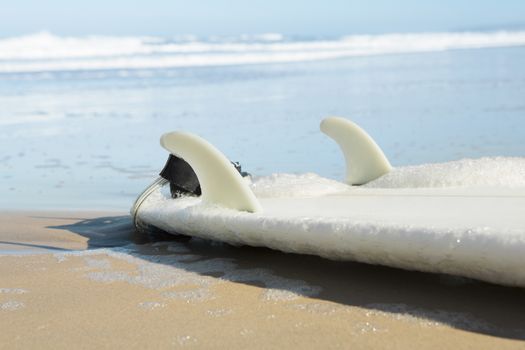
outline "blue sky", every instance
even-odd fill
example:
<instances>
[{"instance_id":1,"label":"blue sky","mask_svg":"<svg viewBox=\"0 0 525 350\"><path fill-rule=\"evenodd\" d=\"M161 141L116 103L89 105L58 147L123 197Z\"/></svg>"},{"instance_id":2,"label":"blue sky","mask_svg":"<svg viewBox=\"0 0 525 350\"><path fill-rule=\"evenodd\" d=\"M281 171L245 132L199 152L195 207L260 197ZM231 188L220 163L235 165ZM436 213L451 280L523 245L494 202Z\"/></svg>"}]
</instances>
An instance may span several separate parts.
<instances>
[{"instance_id":1,"label":"blue sky","mask_svg":"<svg viewBox=\"0 0 525 350\"><path fill-rule=\"evenodd\" d=\"M442 0L438 1L418 0L326 0L322 1L296 0L185 0L150 0L146 1L124 0L14 0L8 1L0 0L0 36L4 37L30 33L43 30L62 35L104 34L109 35L162 35L166 36L182 34L211 35L232 35L277 32L289 35L322 36L335 36L357 33L410 32L421 31L444 31L468 29L494 29L515 26L525 28L525 1L521 0Z\"/></svg>"}]
</instances>

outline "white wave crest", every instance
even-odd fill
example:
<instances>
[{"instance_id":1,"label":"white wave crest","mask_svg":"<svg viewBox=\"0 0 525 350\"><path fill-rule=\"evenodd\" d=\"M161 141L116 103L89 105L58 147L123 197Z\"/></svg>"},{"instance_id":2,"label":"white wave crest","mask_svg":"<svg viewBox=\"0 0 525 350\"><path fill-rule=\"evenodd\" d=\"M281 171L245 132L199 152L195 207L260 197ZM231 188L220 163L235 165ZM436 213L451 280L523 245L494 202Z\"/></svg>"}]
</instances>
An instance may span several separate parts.
<instances>
[{"instance_id":1,"label":"white wave crest","mask_svg":"<svg viewBox=\"0 0 525 350\"><path fill-rule=\"evenodd\" d=\"M59 37L46 32L0 40L0 73L18 73L112 69L143 69L273 63L298 62L348 57L400 53L427 52L460 49L520 46L525 45L525 31L500 31L496 32L421 33L409 34L355 35L335 40L297 41L286 40L282 35L272 33L256 36L244 36L220 40L216 38L201 40L191 36L174 40L155 37L119 37L99 36L77 37Z\"/></svg>"}]
</instances>

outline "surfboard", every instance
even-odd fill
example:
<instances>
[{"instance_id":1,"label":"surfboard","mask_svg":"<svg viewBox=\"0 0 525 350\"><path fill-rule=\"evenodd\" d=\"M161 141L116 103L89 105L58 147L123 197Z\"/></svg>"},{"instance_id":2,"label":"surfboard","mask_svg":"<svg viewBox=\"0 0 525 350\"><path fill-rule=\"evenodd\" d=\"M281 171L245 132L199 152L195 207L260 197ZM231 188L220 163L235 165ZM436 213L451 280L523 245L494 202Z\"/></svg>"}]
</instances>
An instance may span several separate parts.
<instances>
[{"instance_id":1,"label":"surfboard","mask_svg":"<svg viewBox=\"0 0 525 350\"><path fill-rule=\"evenodd\" d=\"M285 252L317 255L329 259L348 260L420 271L457 275L500 284L525 287L525 158L491 158L394 169L376 142L356 124L343 118L329 117L321 121L321 130L339 145L346 161L345 183L310 174L296 175L286 174L248 179L243 178L224 154L199 136L184 132L171 132L161 136L161 145L172 154L182 158L191 165L201 185L202 196L172 199L163 189L166 181L158 180L139 197L131 210L137 223L151 225L171 233L222 241L230 244L267 247Z\"/></svg>"}]
</instances>

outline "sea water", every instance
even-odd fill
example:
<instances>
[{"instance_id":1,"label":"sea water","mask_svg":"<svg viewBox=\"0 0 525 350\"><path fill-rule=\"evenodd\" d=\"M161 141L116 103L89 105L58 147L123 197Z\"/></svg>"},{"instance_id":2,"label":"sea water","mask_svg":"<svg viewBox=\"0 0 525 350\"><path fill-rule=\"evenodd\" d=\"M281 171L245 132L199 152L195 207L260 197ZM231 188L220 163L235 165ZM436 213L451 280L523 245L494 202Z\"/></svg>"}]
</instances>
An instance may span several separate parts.
<instances>
[{"instance_id":1,"label":"sea water","mask_svg":"<svg viewBox=\"0 0 525 350\"><path fill-rule=\"evenodd\" d=\"M328 179L343 180L345 168L342 156L335 143L318 130L322 117L333 115L346 117L358 123L378 142L393 165L397 167L484 157L525 157L525 32L489 32L359 36L322 39L289 38L279 35L229 38L83 37L61 37L46 33L0 39L0 209L128 209L139 192L155 178L167 158L167 152L159 146L159 136L167 131L182 130L193 132L209 140L231 159L242 163L243 169L255 175L316 173Z\"/></svg>"}]
</instances>

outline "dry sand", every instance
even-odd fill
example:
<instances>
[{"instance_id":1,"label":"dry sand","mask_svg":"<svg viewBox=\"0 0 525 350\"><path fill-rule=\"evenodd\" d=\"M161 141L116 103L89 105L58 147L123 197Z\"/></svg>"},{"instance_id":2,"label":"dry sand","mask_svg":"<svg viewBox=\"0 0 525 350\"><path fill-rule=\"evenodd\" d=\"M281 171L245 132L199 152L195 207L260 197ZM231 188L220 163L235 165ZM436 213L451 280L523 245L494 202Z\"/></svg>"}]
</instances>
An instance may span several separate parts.
<instances>
[{"instance_id":1,"label":"dry sand","mask_svg":"<svg viewBox=\"0 0 525 350\"><path fill-rule=\"evenodd\" d=\"M503 287L455 277L414 272L347 262L336 262L310 256L287 254L261 248L237 247L201 240L180 242L163 235L141 235L134 232L128 215L120 213L51 213L47 212L11 213L0 213L0 347L4 349L27 348L178 348L350 348L354 349L385 348L488 349L525 348L525 289Z\"/></svg>"}]
</instances>

